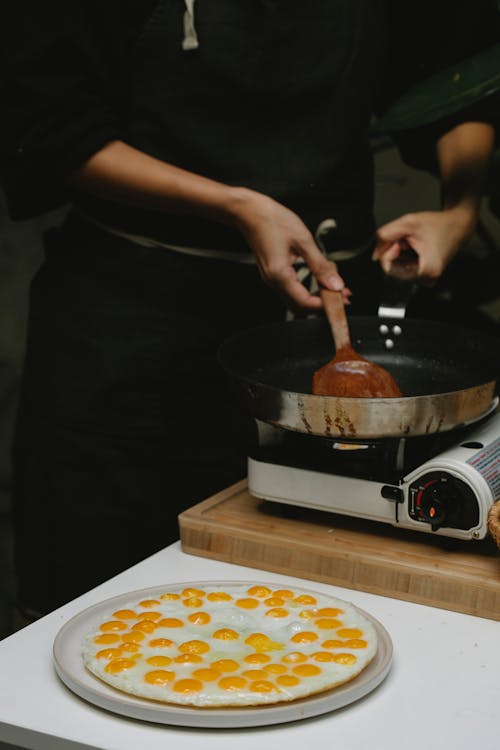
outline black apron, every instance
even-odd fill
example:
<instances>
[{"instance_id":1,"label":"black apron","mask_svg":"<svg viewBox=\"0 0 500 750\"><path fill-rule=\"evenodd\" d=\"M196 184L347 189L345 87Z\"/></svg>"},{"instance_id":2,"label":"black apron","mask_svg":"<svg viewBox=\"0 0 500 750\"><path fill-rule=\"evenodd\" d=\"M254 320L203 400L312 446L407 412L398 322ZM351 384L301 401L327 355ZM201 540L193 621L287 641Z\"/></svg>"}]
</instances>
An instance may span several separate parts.
<instances>
[{"instance_id":1,"label":"black apron","mask_svg":"<svg viewBox=\"0 0 500 750\"><path fill-rule=\"evenodd\" d=\"M14 521L16 536L16 562L21 606L30 611L47 612L178 539L177 513L244 476L251 423L234 400L215 359L219 343L238 330L281 318L285 313L275 294L262 283L255 265L183 255L158 248L144 248L71 216L62 228L48 233L46 261L32 284L27 357L15 443ZM200 50L182 51L184 3L179 0L160 1L138 42L132 61L129 141L146 151L219 179L262 189L298 209L311 225L324 218L331 175L352 153L356 138L342 118L321 119L331 113L332 101L318 105L332 75L340 102L366 120L369 104L342 77L343 68L353 81L372 78L354 53L370 36L362 16L373 4L346 0L337 4L340 14L334 23L327 12L328 2L312 4L322 14L311 27L316 35L303 50L294 50L293 41L300 29L300 13L287 2L261 2L266 15L260 19L252 9L255 0L235 4L232 0L196 4ZM239 239L219 235L217 227L156 215L157 227L171 243L238 245ZM240 111L247 92L281 124L281 130L265 129L249 108ZM325 143L333 133L346 146L329 156L324 172ZM310 75L302 70L298 52L307 57L308 49L315 51L309 62L315 84L309 92ZM333 36L340 55L328 64L327 41ZM371 179L370 164L363 157L363 192ZM299 101L311 108L311 123L297 109ZM228 86L239 98L231 108L226 100ZM114 218L121 223L134 212L121 209ZM112 222L112 207L102 205L106 222ZM278 94L283 113L270 104ZM265 159L275 150L276 158L269 166ZM242 26L242 12L254 30ZM315 178L303 183L308 167ZM182 149L185 137L190 143L189 154ZM219 102L220 113L209 109Z\"/></svg>"},{"instance_id":2,"label":"black apron","mask_svg":"<svg viewBox=\"0 0 500 750\"><path fill-rule=\"evenodd\" d=\"M373 168L368 131L384 63L384 3L372 0L312 0L304 5L282 0L199 0L195 4L194 21L199 43L196 49L183 50L185 4L183 0L160 0L136 43L131 58L127 137L130 144L167 162L230 185L243 186L268 195L297 213L312 233L325 218L333 217L338 227L329 242L341 248L362 246L373 232ZM97 199L87 201L87 207L98 219L128 231L168 240L177 245L248 251L240 234L234 229L203 219L136 209L125 212Z\"/></svg>"}]
</instances>

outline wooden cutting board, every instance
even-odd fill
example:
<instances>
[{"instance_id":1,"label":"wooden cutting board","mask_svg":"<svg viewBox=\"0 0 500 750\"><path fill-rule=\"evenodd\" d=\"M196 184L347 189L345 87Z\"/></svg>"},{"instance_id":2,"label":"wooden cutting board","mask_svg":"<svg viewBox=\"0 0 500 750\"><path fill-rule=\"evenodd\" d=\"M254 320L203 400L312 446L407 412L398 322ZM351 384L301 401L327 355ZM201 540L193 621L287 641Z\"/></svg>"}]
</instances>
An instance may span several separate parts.
<instances>
[{"instance_id":1,"label":"wooden cutting board","mask_svg":"<svg viewBox=\"0 0 500 750\"><path fill-rule=\"evenodd\" d=\"M242 481L187 510L179 516L182 550L187 553L363 591L500 621L500 553L492 539L463 542L395 528L384 524L260 500L249 494L246 481Z\"/></svg>"}]
</instances>

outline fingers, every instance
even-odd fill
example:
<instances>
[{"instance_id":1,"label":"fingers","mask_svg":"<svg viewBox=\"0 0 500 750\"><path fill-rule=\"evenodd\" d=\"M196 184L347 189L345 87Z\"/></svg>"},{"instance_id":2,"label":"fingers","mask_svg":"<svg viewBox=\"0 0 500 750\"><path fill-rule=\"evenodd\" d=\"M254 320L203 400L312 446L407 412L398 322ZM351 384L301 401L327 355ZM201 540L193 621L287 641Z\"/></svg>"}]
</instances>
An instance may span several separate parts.
<instances>
[{"instance_id":1,"label":"fingers","mask_svg":"<svg viewBox=\"0 0 500 750\"><path fill-rule=\"evenodd\" d=\"M241 228L248 243L254 253L263 280L277 291L291 306L308 310L318 310L322 308L322 303L318 296L310 293L301 282L294 267L294 263L301 258L320 285L328 289L341 291L346 303L350 294L338 272L336 265L327 259L319 249L312 235L300 218L291 211L267 197L252 193L254 210L245 212L245 222L241 223Z\"/></svg>"},{"instance_id":2,"label":"fingers","mask_svg":"<svg viewBox=\"0 0 500 750\"><path fill-rule=\"evenodd\" d=\"M414 281L420 278L421 272L421 260L418 254L404 242L397 242L388 246L386 250L380 253L379 257L381 268L388 275L406 281Z\"/></svg>"},{"instance_id":3,"label":"fingers","mask_svg":"<svg viewBox=\"0 0 500 750\"><path fill-rule=\"evenodd\" d=\"M373 261L382 261L383 258L389 257L392 259L396 259L402 250L403 246L399 240L381 241L379 239L371 256Z\"/></svg>"},{"instance_id":4,"label":"fingers","mask_svg":"<svg viewBox=\"0 0 500 750\"><path fill-rule=\"evenodd\" d=\"M345 304L349 304L349 299L352 293L345 285L344 281L339 273L335 263L327 259L320 250L311 236L310 240L306 243L297 251L301 256L307 265L310 271L317 281L320 287L341 292ZM311 309L321 309L323 304L319 296L314 295L314 301L310 300Z\"/></svg>"},{"instance_id":5,"label":"fingers","mask_svg":"<svg viewBox=\"0 0 500 750\"><path fill-rule=\"evenodd\" d=\"M384 271L387 272L390 268L393 262L400 256L401 252L401 248L399 242L395 242L391 244L387 244L383 250L381 249L376 257L380 260L380 263Z\"/></svg>"},{"instance_id":6,"label":"fingers","mask_svg":"<svg viewBox=\"0 0 500 750\"><path fill-rule=\"evenodd\" d=\"M286 306L294 310L316 310L321 308L321 302L318 297L310 293L308 289L301 283L292 264L271 266L269 265L264 266L258 261L258 267L262 278L264 282L275 290L283 300Z\"/></svg>"},{"instance_id":7,"label":"fingers","mask_svg":"<svg viewBox=\"0 0 500 750\"><path fill-rule=\"evenodd\" d=\"M288 278L283 278L280 284L276 287L278 292L290 309L295 310L316 312L322 310L324 306L319 294L310 292L301 282L296 275L295 271L292 268L292 274ZM350 305L351 290L344 286L342 293L343 300L346 305Z\"/></svg>"},{"instance_id":8,"label":"fingers","mask_svg":"<svg viewBox=\"0 0 500 750\"><path fill-rule=\"evenodd\" d=\"M418 216L410 213L399 218L387 223L379 228L377 232L377 246L385 244L390 244L404 238L410 237L415 231L418 226Z\"/></svg>"},{"instance_id":9,"label":"fingers","mask_svg":"<svg viewBox=\"0 0 500 750\"><path fill-rule=\"evenodd\" d=\"M372 257L380 262L382 268L387 274L400 276L400 278L416 280L424 286L434 286L443 274L449 264L463 245L470 229L468 219L464 222L461 214L451 210L426 211L409 214L390 222L378 229L376 245ZM407 252L407 247L413 252L413 256Z\"/></svg>"},{"instance_id":10,"label":"fingers","mask_svg":"<svg viewBox=\"0 0 500 750\"><path fill-rule=\"evenodd\" d=\"M341 291L345 303L349 305L350 290L346 288L343 279L338 273L336 265L324 257L311 238L312 247L303 246L307 243L302 243L301 247L292 251L287 248L286 253L276 253L270 257L257 259L260 272L263 279L266 283L276 289L282 298L294 309L317 311L322 309L323 304L319 296L310 292L301 282L293 265L299 256L303 259L312 274L317 280L320 286L337 291Z\"/></svg>"},{"instance_id":11,"label":"fingers","mask_svg":"<svg viewBox=\"0 0 500 750\"><path fill-rule=\"evenodd\" d=\"M322 303L319 296L311 293L302 283L298 277L295 269L292 264L280 265L273 268L269 265L265 268L258 264L261 275L265 283L274 288L279 295L283 300L287 307L295 311L304 310L316 311L322 309Z\"/></svg>"},{"instance_id":12,"label":"fingers","mask_svg":"<svg viewBox=\"0 0 500 750\"><path fill-rule=\"evenodd\" d=\"M344 281L338 272L336 264L328 259L318 247L311 234L306 240L303 240L300 247L296 247L296 252L304 260L313 276L316 278L320 286L335 291L342 291L346 288Z\"/></svg>"},{"instance_id":13,"label":"fingers","mask_svg":"<svg viewBox=\"0 0 500 750\"><path fill-rule=\"evenodd\" d=\"M437 245L438 239L432 231L432 225L430 221L425 229L418 225L418 216L408 215L381 228L377 234L378 239L372 258L379 261L383 271L387 274L408 281L417 281L424 286L434 286L444 271L445 265L442 254ZM409 230L408 234L401 233L404 228Z\"/></svg>"},{"instance_id":14,"label":"fingers","mask_svg":"<svg viewBox=\"0 0 500 750\"><path fill-rule=\"evenodd\" d=\"M424 281L421 277L425 260L422 244L415 235L418 225L415 215L408 214L379 228L377 235L377 241L372 256L373 261L379 261L383 271L388 275L408 281L417 280Z\"/></svg>"}]
</instances>

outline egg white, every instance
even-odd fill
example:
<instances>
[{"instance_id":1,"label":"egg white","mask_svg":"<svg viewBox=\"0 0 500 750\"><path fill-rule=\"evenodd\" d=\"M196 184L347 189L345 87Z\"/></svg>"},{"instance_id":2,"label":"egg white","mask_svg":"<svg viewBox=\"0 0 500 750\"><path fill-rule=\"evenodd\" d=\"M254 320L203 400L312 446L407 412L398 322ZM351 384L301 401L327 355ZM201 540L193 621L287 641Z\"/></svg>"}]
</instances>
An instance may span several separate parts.
<instances>
[{"instance_id":1,"label":"egg white","mask_svg":"<svg viewBox=\"0 0 500 750\"><path fill-rule=\"evenodd\" d=\"M288 613L286 617L271 617L264 614L271 608L264 604L265 597L259 599L259 605L254 609L240 609L233 604L236 600L249 597L247 592L251 584L228 584L223 587L206 585L202 590L206 593L223 591L232 596L232 601L209 601L204 595L200 606L186 607L182 600L164 600L159 598L164 593L181 593L183 589L158 591L159 603L147 609L134 600L118 609L131 609L138 614L152 611L161 613L162 618L177 618L183 621L183 627L157 627L139 643L140 658L133 659L134 654L123 654L124 658L132 658L136 663L130 669L114 674L104 671L109 661L95 655L108 647L93 640L103 633L98 629L88 634L83 645L83 660L87 669L99 678L118 690L155 701L207 708L213 707L262 705L294 700L325 691L353 679L373 660L377 649L377 637L373 624L348 602L319 593L314 594L316 601L314 605L286 600L283 607ZM191 678L194 670L207 667L221 659L232 659L239 663L237 671L223 672L222 676L240 676L248 670L266 670L266 664L250 664L243 661L244 657L257 651L271 657L270 663L284 664L283 657L292 652L299 652L306 657L304 662L321 668L320 674L305 677L299 676L299 684L291 686L280 685L274 692L252 692L248 681L244 688L229 691L220 688L217 680L204 683L200 692L174 692L173 687L179 680ZM343 611L336 618L342 624L331 630L321 630L314 625L314 620L302 618L299 614L305 610L317 611L323 608L337 608ZM172 661L180 655L179 645L193 640L206 642L211 647L209 652L200 654L203 662L194 664L182 664ZM348 639L340 638L336 631L341 627L363 631L361 637L368 645L363 648L348 648ZM175 680L163 685L150 684L144 681L145 674L157 669L175 671ZM318 652L353 654L356 658L355 663L319 662L311 657ZM271 639L271 646L257 649L244 642L250 635L257 633L265 634ZM290 637L303 631L318 633L318 639L310 643L294 643ZM236 640L220 640L213 637L213 633L222 628L227 628L239 632ZM205 624L195 624L186 619L196 611L210 614L210 621ZM169 665L157 667L146 663L148 658L160 655L173 659ZM166 637L174 643L168 647L151 647L150 640ZM342 640L344 645L337 648L325 648L321 646L327 640ZM125 621L128 628L117 633L121 638L137 620ZM293 588L295 597L311 592ZM274 674L268 674L267 679L276 685ZM294 675L293 666L287 665L288 674ZM108 621L117 619L110 610ZM109 648L117 647L119 643L112 643Z\"/></svg>"}]
</instances>

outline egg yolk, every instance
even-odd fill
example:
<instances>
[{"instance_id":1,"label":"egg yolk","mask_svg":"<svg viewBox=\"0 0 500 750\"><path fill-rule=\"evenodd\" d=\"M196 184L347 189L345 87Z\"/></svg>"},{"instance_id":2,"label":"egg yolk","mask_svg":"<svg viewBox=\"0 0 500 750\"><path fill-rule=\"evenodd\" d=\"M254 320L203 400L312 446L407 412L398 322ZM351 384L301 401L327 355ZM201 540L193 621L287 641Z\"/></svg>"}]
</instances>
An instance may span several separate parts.
<instances>
[{"instance_id":1,"label":"egg yolk","mask_svg":"<svg viewBox=\"0 0 500 750\"><path fill-rule=\"evenodd\" d=\"M250 596L262 598L268 596L273 592L268 587L262 586L252 586L247 592Z\"/></svg>"},{"instance_id":2,"label":"egg yolk","mask_svg":"<svg viewBox=\"0 0 500 750\"><path fill-rule=\"evenodd\" d=\"M244 662L251 664L263 664L268 662L272 659L269 655L262 653L254 653L248 655L244 657Z\"/></svg>"},{"instance_id":3,"label":"egg yolk","mask_svg":"<svg viewBox=\"0 0 500 750\"><path fill-rule=\"evenodd\" d=\"M120 636L112 634L102 634L94 638L94 642L100 644L109 644L116 643L120 641Z\"/></svg>"},{"instance_id":4,"label":"egg yolk","mask_svg":"<svg viewBox=\"0 0 500 750\"><path fill-rule=\"evenodd\" d=\"M182 643L179 647L179 651L182 653L199 654L205 653L210 650L210 646L206 642L198 640L193 640Z\"/></svg>"},{"instance_id":5,"label":"egg yolk","mask_svg":"<svg viewBox=\"0 0 500 750\"><path fill-rule=\"evenodd\" d=\"M339 628L342 624L341 620L330 618L318 618L315 623L316 627L320 629L334 629Z\"/></svg>"},{"instance_id":6,"label":"egg yolk","mask_svg":"<svg viewBox=\"0 0 500 750\"><path fill-rule=\"evenodd\" d=\"M197 612L189 615L188 618L189 622L197 625L201 625L209 623L211 619L211 617L208 613L204 612Z\"/></svg>"},{"instance_id":7,"label":"egg yolk","mask_svg":"<svg viewBox=\"0 0 500 750\"><path fill-rule=\"evenodd\" d=\"M299 612L299 616L303 619L310 620L317 616L317 611L313 609L309 610L302 610Z\"/></svg>"},{"instance_id":8,"label":"egg yolk","mask_svg":"<svg viewBox=\"0 0 500 750\"><path fill-rule=\"evenodd\" d=\"M259 606L259 601L255 599L251 598L243 598L236 601L235 604L237 606L244 609L253 609Z\"/></svg>"},{"instance_id":9,"label":"egg yolk","mask_svg":"<svg viewBox=\"0 0 500 750\"><path fill-rule=\"evenodd\" d=\"M295 634L291 639L292 642L297 643L303 643L303 644L315 642L318 638L317 633L304 631Z\"/></svg>"},{"instance_id":10,"label":"egg yolk","mask_svg":"<svg viewBox=\"0 0 500 750\"><path fill-rule=\"evenodd\" d=\"M159 656L154 656L146 659L147 663L153 666L168 666L171 662L171 658L166 656L158 655Z\"/></svg>"},{"instance_id":11,"label":"egg yolk","mask_svg":"<svg viewBox=\"0 0 500 750\"><path fill-rule=\"evenodd\" d=\"M161 595L160 599L166 601L171 601L178 600L181 598L179 594L170 593L166 593L162 595Z\"/></svg>"},{"instance_id":12,"label":"egg yolk","mask_svg":"<svg viewBox=\"0 0 500 750\"><path fill-rule=\"evenodd\" d=\"M144 600L140 602L139 601L139 606L141 606L147 608L151 608L160 604L160 601L159 601L155 599L152 599L148 600Z\"/></svg>"},{"instance_id":13,"label":"egg yolk","mask_svg":"<svg viewBox=\"0 0 500 750\"><path fill-rule=\"evenodd\" d=\"M230 672L235 671L239 668L239 664L235 660L229 659L221 659L216 661L211 664L211 667L220 671L221 672Z\"/></svg>"},{"instance_id":14,"label":"egg yolk","mask_svg":"<svg viewBox=\"0 0 500 750\"><path fill-rule=\"evenodd\" d=\"M290 599L294 598L295 595L293 591L288 590L284 589L286 590L278 590L274 592L274 596L277 596L286 599Z\"/></svg>"},{"instance_id":15,"label":"egg yolk","mask_svg":"<svg viewBox=\"0 0 500 750\"><path fill-rule=\"evenodd\" d=\"M269 644L272 640L266 634L258 633L254 633L246 638L245 643L251 646L260 648Z\"/></svg>"},{"instance_id":16,"label":"egg yolk","mask_svg":"<svg viewBox=\"0 0 500 750\"><path fill-rule=\"evenodd\" d=\"M322 647L325 648L334 649L342 647L344 647L344 641L335 639L330 639L323 642Z\"/></svg>"},{"instance_id":17,"label":"egg yolk","mask_svg":"<svg viewBox=\"0 0 500 750\"><path fill-rule=\"evenodd\" d=\"M319 662L330 662L335 660L335 659L334 655L329 652L317 652L313 654L312 653L311 658Z\"/></svg>"},{"instance_id":18,"label":"egg yolk","mask_svg":"<svg viewBox=\"0 0 500 750\"><path fill-rule=\"evenodd\" d=\"M254 692L264 693L268 693L277 691L277 688L270 681L264 680L257 680L250 683L249 689Z\"/></svg>"},{"instance_id":19,"label":"egg yolk","mask_svg":"<svg viewBox=\"0 0 500 750\"><path fill-rule=\"evenodd\" d=\"M152 670L154 671L147 672L144 676L144 681L150 684L161 685L167 684L175 679L175 672L164 670Z\"/></svg>"},{"instance_id":20,"label":"egg yolk","mask_svg":"<svg viewBox=\"0 0 500 750\"><path fill-rule=\"evenodd\" d=\"M213 638L221 640L235 640L239 638L239 634L235 631L231 629L227 628L223 628L214 632L212 636Z\"/></svg>"},{"instance_id":21,"label":"egg yolk","mask_svg":"<svg viewBox=\"0 0 500 750\"><path fill-rule=\"evenodd\" d=\"M245 644L252 646L256 652L261 652L277 650L281 650L284 648L283 644L276 642L272 641L267 635L259 633L253 633L245 639Z\"/></svg>"},{"instance_id":22,"label":"egg yolk","mask_svg":"<svg viewBox=\"0 0 500 750\"><path fill-rule=\"evenodd\" d=\"M119 619L135 619L137 615L136 614L133 610L128 609L124 609L113 613L113 617L115 617Z\"/></svg>"},{"instance_id":23,"label":"egg yolk","mask_svg":"<svg viewBox=\"0 0 500 750\"><path fill-rule=\"evenodd\" d=\"M182 679L173 684L173 690L176 692L183 693L198 692L203 688L203 684L201 680L194 679L190 678L185 678L187 679Z\"/></svg>"},{"instance_id":24,"label":"egg yolk","mask_svg":"<svg viewBox=\"0 0 500 750\"><path fill-rule=\"evenodd\" d=\"M133 653L137 652L138 651L140 647L138 643L132 642L123 642L120 647L122 651Z\"/></svg>"},{"instance_id":25,"label":"egg yolk","mask_svg":"<svg viewBox=\"0 0 500 750\"><path fill-rule=\"evenodd\" d=\"M342 628L337 631L337 635L342 638L355 639L360 638L363 634L363 630L356 628Z\"/></svg>"},{"instance_id":26,"label":"egg yolk","mask_svg":"<svg viewBox=\"0 0 500 750\"><path fill-rule=\"evenodd\" d=\"M293 601L299 604L309 605L313 605L317 604L317 600L312 596L308 595L298 595Z\"/></svg>"},{"instance_id":27,"label":"egg yolk","mask_svg":"<svg viewBox=\"0 0 500 750\"><path fill-rule=\"evenodd\" d=\"M153 639L149 641L148 645L154 648L167 648L172 646L175 645L174 642L169 639L163 638L156 638L158 639Z\"/></svg>"},{"instance_id":28,"label":"egg yolk","mask_svg":"<svg viewBox=\"0 0 500 750\"><path fill-rule=\"evenodd\" d=\"M290 687L295 686L300 683L300 679L293 675L279 675L276 679L276 683L284 687Z\"/></svg>"},{"instance_id":29,"label":"egg yolk","mask_svg":"<svg viewBox=\"0 0 500 750\"><path fill-rule=\"evenodd\" d=\"M334 653L333 658L336 663L347 665L354 664L357 660L356 656L352 654L348 653L340 653L335 655Z\"/></svg>"},{"instance_id":30,"label":"egg yolk","mask_svg":"<svg viewBox=\"0 0 500 750\"><path fill-rule=\"evenodd\" d=\"M150 611L152 612L147 612L141 613L137 615L137 619L142 620L149 620L153 621L158 620L162 618L162 614L159 612Z\"/></svg>"},{"instance_id":31,"label":"egg yolk","mask_svg":"<svg viewBox=\"0 0 500 750\"><path fill-rule=\"evenodd\" d=\"M221 674L219 670L208 668L200 668L193 671L192 676L203 681L209 682L217 680Z\"/></svg>"},{"instance_id":32,"label":"egg yolk","mask_svg":"<svg viewBox=\"0 0 500 750\"><path fill-rule=\"evenodd\" d=\"M248 679L253 681L256 680L263 680L267 678L269 674L264 670L254 669L252 670L247 670L242 673L243 676Z\"/></svg>"},{"instance_id":33,"label":"egg yolk","mask_svg":"<svg viewBox=\"0 0 500 750\"><path fill-rule=\"evenodd\" d=\"M270 607L280 607L284 605L285 603L285 599L281 597L276 596L272 596L264 600L264 604L265 604Z\"/></svg>"},{"instance_id":34,"label":"egg yolk","mask_svg":"<svg viewBox=\"0 0 500 750\"><path fill-rule=\"evenodd\" d=\"M322 608L318 610L317 615L323 617L331 617L336 618L339 614L343 614L345 612L341 609L337 608L325 607L327 608Z\"/></svg>"},{"instance_id":35,"label":"egg yolk","mask_svg":"<svg viewBox=\"0 0 500 750\"><path fill-rule=\"evenodd\" d=\"M157 623L158 627L174 628L179 627L183 627L184 624L182 620L177 618L164 618Z\"/></svg>"},{"instance_id":36,"label":"egg yolk","mask_svg":"<svg viewBox=\"0 0 500 750\"><path fill-rule=\"evenodd\" d=\"M96 658L100 659L101 658L109 660L109 659L116 658L122 655L122 650L119 648L107 648L100 651L96 653Z\"/></svg>"},{"instance_id":37,"label":"egg yolk","mask_svg":"<svg viewBox=\"0 0 500 750\"><path fill-rule=\"evenodd\" d=\"M129 642L138 642L142 641L146 637L144 633L140 631L136 630L131 632L128 632L122 635L122 640Z\"/></svg>"},{"instance_id":38,"label":"egg yolk","mask_svg":"<svg viewBox=\"0 0 500 750\"><path fill-rule=\"evenodd\" d=\"M157 624L151 620L141 620L133 625L132 628L133 630L137 630L144 633L151 634L157 628Z\"/></svg>"},{"instance_id":39,"label":"egg yolk","mask_svg":"<svg viewBox=\"0 0 500 750\"><path fill-rule=\"evenodd\" d=\"M205 596L205 592L204 591L197 588L187 588L182 591L182 596L190 598L193 597L200 597Z\"/></svg>"},{"instance_id":40,"label":"egg yolk","mask_svg":"<svg viewBox=\"0 0 500 750\"><path fill-rule=\"evenodd\" d=\"M195 596L184 599L182 603L186 607L198 607L202 606L203 602L204 601L200 598Z\"/></svg>"},{"instance_id":41,"label":"egg yolk","mask_svg":"<svg viewBox=\"0 0 500 750\"><path fill-rule=\"evenodd\" d=\"M266 613L266 617L267 616L275 618L280 618L287 617L289 613L286 609L280 607L276 607L276 608L269 609Z\"/></svg>"},{"instance_id":42,"label":"egg yolk","mask_svg":"<svg viewBox=\"0 0 500 750\"><path fill-rule=\"evenodd\" d=\"M270 673L271 674L281 674L286 673L287 669L284 665L275 663L271 663L266 665L266 672Z\"/></svg>"},{"instance_id":43,"label":"egg yolk","mask_svg":"<svg viewBox=\"0 0 500 750\"><path fill-rule=\"evenodd\" d=\"M232 596L231 596L225 592L212 592L207 595L207 599L210 601L228 601L232 600Z\"/></svg>"},{"instance_id":44,"label":"egg yolk","mask_svg":"<svg viewBox=\"0 0 500 750\"><path fill-rule=\"evenodd\" d=\"M100 625L100 630L104 632L113 631L120 631L126 629L128 627L125 623L118 621L109 621L104 623Z\"/></svg>"},{"instance_id":45,"label":"egg yolk","mask_svg":"<svg viewBox=\"0 0 500 750\"><path fill-rule=\"evenodd\" d=\"M114 674L127 670L135 666L136 664L135 660L124 658L117 658L108 663L106 667L105 666L105 671L109 673Z\"/></svg>"},{"instance_id":46,"label":"egg yolk","mask_svg":"<svg viewBox=\"0 0 500 750\"><path fill-rule=\"evenodd\" d=\"M301 677L310 677L315 676L321 673L321 669L317 666L310 664L300 664L292 668L293 672L297 675Z\"/></svg>"},{"instance_id":47,"label":"egg yolk","mask_svg":"<svg viewBox=\"0 0 500 750\"><path fill-rule=\"evenodd\" d=\"M182 654L176 657L175 657L174 661L177 663L191 664L198 663L203 663L203 657L197 654L193 654L187 653L189 654Z\"/></svg>"},{"instance_id":48,"label":"egg yolk","mask_svg":"<svg viewBox=\"0 0 500 750\"><path fill-rule=\"evenodd\" d=\"M368 644L366 640L360 639L349 639L343 644L346 648L355 649L366 648Z\"/></svg>"},{"instance_id":49,"label":"egg yolk","mask_svg":"<svg viewBox=\"0 0 500 750\"><path fill-rule=\"evenodd\" d=\"M231 676L227 677L224 677L219 680L218 685L221 689L226 690L238 690L244 688L246 685L246 681L243 677L239 676Z\"/></svg>"},{"instance_id":50,"label":"egg yolk","mask_svg":"<svg viewBox=\"0 0 500 750\"><path fill-rule=\"evenodd\" d=\"M306 661L307 657L303 653L299 652L291 652L287 654L282 658L283 662L291 664L295 664Z\"/></svg>"}]
</instances>

